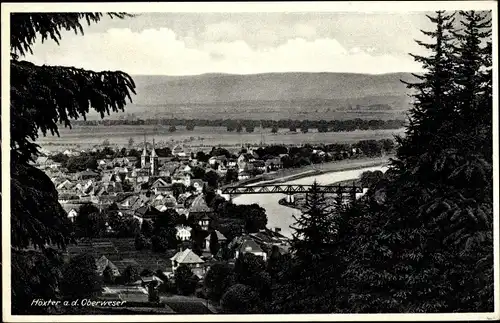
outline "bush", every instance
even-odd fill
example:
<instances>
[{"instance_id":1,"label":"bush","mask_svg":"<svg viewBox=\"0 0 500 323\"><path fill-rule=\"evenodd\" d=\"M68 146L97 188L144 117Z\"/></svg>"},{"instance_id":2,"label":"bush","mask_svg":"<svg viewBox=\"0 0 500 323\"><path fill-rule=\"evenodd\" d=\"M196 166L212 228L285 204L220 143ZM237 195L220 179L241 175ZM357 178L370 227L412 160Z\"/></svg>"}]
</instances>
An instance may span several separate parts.
<instances>
[{"instance_id":1,"label":"bush","mask_svg":"<svg viewBox=\"0 0 500 323\"><path fill-rule=\"evenodd\" d=\"M255 290L248 286L241 284L237 284L228 289L228 290L222 297L220 304L222 308L222 313L233 314L239 314L254 313L256 309L258 302L258 294Z\"/></svg>"},{"instance_id":2,"label":"bush","mask_svg":"<svg viewBox=\"0 0 500 323\"><path fill-rule=\"evenodd\" d=\"M226 263L216 263L210 267L205 277L204 281L204 285L207 290L208 297L212 300L218 302L224 294L231 286L235 284L235 277L232 266Z\"/></svg>"},{"instance_id":3,"label":"bush","mask_svg":"<svg viewBox=\"0 0 500 323\"><path fill-rule=\"evenodd\" d=\"M198 280L194 275L190 268L185 265L180 265L175 272L175 284L180 295L192 295L195 291Z\"/></svg>"}]
</instances>

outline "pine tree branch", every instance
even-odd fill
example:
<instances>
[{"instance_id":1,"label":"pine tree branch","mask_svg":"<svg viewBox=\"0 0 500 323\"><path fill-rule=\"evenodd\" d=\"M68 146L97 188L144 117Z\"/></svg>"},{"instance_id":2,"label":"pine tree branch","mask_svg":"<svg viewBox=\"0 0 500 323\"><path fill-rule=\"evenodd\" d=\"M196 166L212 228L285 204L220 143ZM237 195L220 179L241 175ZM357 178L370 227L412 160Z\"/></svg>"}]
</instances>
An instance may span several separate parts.
<instances>
[{"instance_id":1,"label":"pine tree branch","mask_svg":"<svg viewBox=\"0 0 500 323\"><path fill-rule=\"evenodd\" d=\"M96 12L98 13L53 13L49 14L43 13L12 13L10 18L11 40L11 52L24 56L27 53L32 53L32 47L37 37L41 35L42 42L50 38L58 44L61 37L60 30L74 31L76 35L77 33L84 34L82 25L79 21L83 19L89 24L99 22L105 14ZM106 13L107 17L122 19L126 17L133 17L133 15L125 13Z\"/></svg>"},{"instance_id":2,"label":"pine tree branch","mask_svg":"<svg viewBox=\"0 0 500 323\"><path fill-rule=\"evenodd\" d=\"M62 124L66 127L71 127L70 119L85 118L90 108L100 113L101 118L113 112L123 111L128 97L131 103L131 93L135 93L135 85L131 77L122 72L95 72L71 67L49 66L40 66L24 61L11 61L11 147L26 160L37 149L29 142L37 139L39 130L45 135L49 132L53 135L58 135L58 124ZM24 153L21 148L28 148L28 152Z\"/></svg>"}]
</instances>

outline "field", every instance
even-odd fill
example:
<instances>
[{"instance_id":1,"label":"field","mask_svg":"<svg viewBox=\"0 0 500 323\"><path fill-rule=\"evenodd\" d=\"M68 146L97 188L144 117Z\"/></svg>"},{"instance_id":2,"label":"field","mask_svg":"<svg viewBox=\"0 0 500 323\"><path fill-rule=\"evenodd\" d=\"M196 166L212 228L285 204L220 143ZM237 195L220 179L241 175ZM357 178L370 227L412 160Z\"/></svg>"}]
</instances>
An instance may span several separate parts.
<instances>
[{"instance_id":1,"label":"field","mask_svg":"<svg viewBox=\"0 0 500 323\"><path fill-rule=\"evenodd\" d=\"M208 150L212 147L218 145L235 148L247 143L252 144L258 144L262 141L266 144L344 143L352 143L360 140L393 138L396 134L403 134L404 129L360 130L349 132L338 132L318 133L315 129L311 129L309 133L292 133L287 129L279 129L278 134L272 134L270 129L263 129L262 134L258 128L252 133L240 132L242 133L228 132L225 128L213 127L196 127L192 132L180 126L175 133L168 132L168 126L145 126L76 126L71 129L67 128L60 128L60 137L49 135L45 137L41 135L37 142L44 148L50 150L60 150L61 148L76 147L84 149L92 146L102 144L104 140L108 140L111 145L120 147L127 146L130 138L136 143L142 143L145 135L149 143L154 138L158 146L172 146L176 144L183 143L185 147L197 150Z\"/></svg>"}]
</instances>

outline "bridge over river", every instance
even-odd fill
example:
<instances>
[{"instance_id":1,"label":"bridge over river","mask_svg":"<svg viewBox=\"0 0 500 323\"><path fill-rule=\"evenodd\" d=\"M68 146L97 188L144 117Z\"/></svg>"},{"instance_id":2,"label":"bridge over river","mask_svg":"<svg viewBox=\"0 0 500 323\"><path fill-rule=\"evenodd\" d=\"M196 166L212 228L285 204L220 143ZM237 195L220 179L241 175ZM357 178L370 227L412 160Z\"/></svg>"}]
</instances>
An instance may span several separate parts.
<instances>
[{"instance_id":1,"label":"bridge over river","mask_svg":"<svg viewBox=\"0 0 500 323\"><path fill-rule=\"evenodd\" d=\"M276 193L286 194L288 202L294 203L294 194L307 193L311 191L313 185L293 184L285 185L287 184L281 184L271 185L273 184L261 185L257 184L252 186L241 186L227 187L221 190L223 195L228 195L231 200L235 195L248 194L278 194ZM340 196L343 200L356 200L356 194L363 193L363 189L361 186L351 185L317 185L316 187L318 192L324 194L332 194L336 196Z\"/></svg>"},{"instance_id":2,"label":"bridge over river","mask_svg":"<svg viewBox=\"0 0 500 323\"><path fill-rule=\"evenodd\" d=\"M333 191L336 186L331 184L345 181L354 180L360 177L361 174L366 171L374 171L379 170L385 172L388 166L376 166L344 171L340 171L315 175L277 184L270 186L284 188L276 192L261 192L264 186L269 186L257 183L248 185L247 187L256 187L253 194L238 194L237 191L244 188L238 187L236 191L225 191L222 195L229 199L229 192L235 192L231 195L234 204L251 204L256 203L265 209L268 216L268 226L271 230L276 227L280 228L283 235L291 237L291 233L290 225L293 225L295 221L292 215L300 216L300 211L279 204L278 201L287 195L286 188L291 186L296 188L302 186L304 189L315 181L320 185L324 187L332 187ZM365 193L357 191L356 198Z\"/></svg>"}]
</instances>

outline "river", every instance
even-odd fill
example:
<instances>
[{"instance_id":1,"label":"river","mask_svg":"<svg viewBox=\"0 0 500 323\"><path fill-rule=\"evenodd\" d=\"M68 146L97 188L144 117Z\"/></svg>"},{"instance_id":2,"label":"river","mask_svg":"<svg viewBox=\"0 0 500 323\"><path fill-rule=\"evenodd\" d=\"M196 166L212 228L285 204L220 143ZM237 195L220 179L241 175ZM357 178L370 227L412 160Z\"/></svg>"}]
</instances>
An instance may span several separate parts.
<instances>
[{"instance_id":1,"label":"river","mask_svg":"<svg viewBox=\"0 0 500 323\"><path fill-rule=\"evenodd\" d=\"M292 215L299 216L301 211L280 205L277 201L286 195L282 194L248 194L246 195L239 195L233 199L233 203L238 204L251 204L256 203L265 209L268 217L268 228L273 229L277 227L281 229L281 232L284 236L291 237L292 229L289 227L295 223L295 221ZM387 170L387 166L377 166L351 170L334 172L316 175L286 182L280 183L280 185L293 184L310 185L316 180L319 185L327 185L338 182L348 180L359 178L362 173L366 171L373 171L380 170L384 172ZM258 183L250 185L260 185Z\"/></svg>"}]
</instances>

